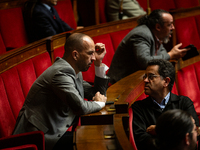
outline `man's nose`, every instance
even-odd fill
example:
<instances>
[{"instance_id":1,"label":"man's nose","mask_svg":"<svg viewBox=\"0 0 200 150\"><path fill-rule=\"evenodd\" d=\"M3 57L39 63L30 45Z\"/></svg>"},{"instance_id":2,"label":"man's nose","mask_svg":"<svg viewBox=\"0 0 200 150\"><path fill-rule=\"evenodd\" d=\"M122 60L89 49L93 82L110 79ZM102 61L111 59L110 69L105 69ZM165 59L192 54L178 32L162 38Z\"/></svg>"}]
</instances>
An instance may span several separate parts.
<instances>
[{"instance_id":1,"label":"man's nose","mask_svg":"<svg viewBox=\"0 0 200 150\"><path fill-rule=\"evenodd\" d=\"M93 52L91 59L93 61L97 60L96 59L95 54Z\"/></svg>"}]
</instances>

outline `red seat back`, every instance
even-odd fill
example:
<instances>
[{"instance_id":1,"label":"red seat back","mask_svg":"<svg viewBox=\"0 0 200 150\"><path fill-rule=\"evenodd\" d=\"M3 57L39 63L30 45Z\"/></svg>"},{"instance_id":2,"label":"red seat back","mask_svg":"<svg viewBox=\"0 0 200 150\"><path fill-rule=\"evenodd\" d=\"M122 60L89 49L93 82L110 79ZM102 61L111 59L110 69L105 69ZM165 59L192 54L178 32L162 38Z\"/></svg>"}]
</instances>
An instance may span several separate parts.
<instances>
[{"instance_id":1,"label":"red seat back","mask_svg":"<svg viewBox=\"0 0 200 150\"><path fill-rule=\"evenodd\" d=\"M198 114L200 113L200 104L199 97L200 93L199 84L199 78L197 77L196 70L197 63L195 66L193 64L186 67L185 67L178 71L177 75L178 83L177 82L178 87L178 91L179 95L187 96L188 97L193 101L195 109ZM199 63L198 64L199 66Z\"/></svg>"},{"instance_id":2,"label":"red seat back","mask_svg":"<svg viewBox=\"0 0 200 150\"><path fill-rule=\"evenodd\" d=\"M15 122L18 116L18 114L24 102L26 96L33 83L39 75L51 65L50 57L49 56L48 52L45 52L26 61L21 63L6 71L0 74L0 108L1 106L0 115L0 137L10 136L15 126Z\"/></svg>"},{"instance_id":3,"label":"red seat back","mask_svg":"<svg viewBox=\"0 0 200 150\"><path fill-rule=\"evenodd\" d=\"M182 43L183 44L182 47L184 47L190 44L192 44L196 47L198 48L196 49L200 49L200 38L198 32L196 21L194 16L190 17L189 17L175 20L176 33L177 41L178 43Z\"/></svg>"},{"instance_id":4,"label":"red seat back","mask_svg":"<svg viewBox=\"0 0 200 150\"><path fill-rule=\"evenodd\" d=\"M58 1L56 6L54 6L58 13L61 19L68 24L71 28L76 29L77 25L75 19L72 6L71 1L72 0L65 0L61 1Z\"/></svg>"},{"instance_id":5,"label":"red seat back","mask_svg":"<svg viewBox=\"0 0 200 150\"><path fill-rule=\"evenodd\" d=\"M8 9L0 10L0 30L2 37L3 40L6 48L9 49L18 48L27 44L28 44L28 41L25 29L23 17L22 12L22 10L19 6L18 8L14 8Z\"/></svg>"},{"instance_id":6,"label":"red seat back","mask_svg":"<svg viewBox=\"0 0 200 150\"><path fill-rule=\"evenodd\" d=\"M197 0L174 0L174 1L176 8L187 8L194 7L199 5L199 1Z\"/></svg>"},{"instance_id":7,"label":"red seat back","mask_svg":"<svg viewBox=\"0 0 200 150\"><path fill-rule=\"evenodd\" d=\"M132 28L124 30L123 30L111 33L110 34L112 41L114 49L114 51L116 51L118 46L122 40L132 29Z\"/></svg>"},{"instance_id":8,"label":"red seat back","mask_svg":"<svg viewBox=\"0 0 200 150\"><path fill-rule=\"evenodd\" d=\"M175 9L175 7L174 0L166 0L168 1L164 0L158 0L160 1L156 0L151 0L149 1L151 10L152 11L156 9L162 9L168 11L171 9Z\"/></svg>"},{"instance_id":9,"label":"red seat back","mask_svg":"<svg viewBox=\"0 0 200 150\"><path fill-rule=\"evenodd\" d=\"M105 7L106 5L106 1L104 0L98 0L98 5L99 3L98 7L99 5L99 13L100 23L106 23L107 21L106 12Z\"/></svg>"},{"instance_id":10,"label":"red seat back","mask_svg":"<svg viewBox=\"0 0 200 150\"><path fill-rule=\"evenodd\" d=\"M0 54L2 54L6 52L6 48L3 40L1 34L0 35Z\"/></svg>"}]
</instances>

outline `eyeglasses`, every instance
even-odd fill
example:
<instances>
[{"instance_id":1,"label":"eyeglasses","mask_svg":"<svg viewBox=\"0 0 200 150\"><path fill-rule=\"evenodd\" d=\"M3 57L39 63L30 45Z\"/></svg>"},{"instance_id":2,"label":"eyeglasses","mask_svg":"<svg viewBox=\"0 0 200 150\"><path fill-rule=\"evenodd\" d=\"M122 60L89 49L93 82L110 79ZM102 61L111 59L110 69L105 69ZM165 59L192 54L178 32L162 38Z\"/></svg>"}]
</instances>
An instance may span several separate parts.
<instances>
[{"instance_id":1,"label":"eyeglasses","mask_svg":"<svg viewBox=\"0 0 200 150\"><path fill-rule=\"evenodd\" d=\"M143 81L144 80L147 78L150 80L152 80L156 77L161 76L159 75L150 74L146 75L146 73L143 77Z\"/></svg>"}]
</instances>

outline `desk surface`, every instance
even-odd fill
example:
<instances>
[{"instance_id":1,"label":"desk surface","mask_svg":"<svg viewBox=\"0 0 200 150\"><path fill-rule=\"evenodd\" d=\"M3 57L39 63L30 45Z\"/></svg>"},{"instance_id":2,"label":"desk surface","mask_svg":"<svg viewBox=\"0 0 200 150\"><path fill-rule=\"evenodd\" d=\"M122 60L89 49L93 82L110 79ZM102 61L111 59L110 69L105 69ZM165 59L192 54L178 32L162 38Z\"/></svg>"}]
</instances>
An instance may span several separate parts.
<instances>
[{"instance_id":1,"label":"desk surface","mask_svg":"<svg viewBox=\"0 0 200 150\"><path fill-rule=\"evenodd\" d=\"M75 133L74 138L74 144L75 142L74 150L102 150L117 149L117 144L114 136L114 129L113 125L88 125L86 126L78 126Z\"/></svg>"},{"instance_id":2,"label":"desk surface","mask_svg":"<svg viewBox=\"0 0 200 150\"><path fill-rule=\"evenodd\" d=\"M114 105L108 105L98 112L85 115L81 116L81 123L86 124L109 124L113 124L113 114L118 113L117 111L116 113L116 109L119 108L121 112L119 113L127 113L129 102L130 104L130 100L133 101L137 98L137 97L144 89L144 84L143 79L144 71L138 71L126 77L109 87L107 91L107 101L113 101L114 103ZM104 121L105 119L105 123L100 121ZM95 120L96 118L96 122Z\"/></svg>"}]
</instances>

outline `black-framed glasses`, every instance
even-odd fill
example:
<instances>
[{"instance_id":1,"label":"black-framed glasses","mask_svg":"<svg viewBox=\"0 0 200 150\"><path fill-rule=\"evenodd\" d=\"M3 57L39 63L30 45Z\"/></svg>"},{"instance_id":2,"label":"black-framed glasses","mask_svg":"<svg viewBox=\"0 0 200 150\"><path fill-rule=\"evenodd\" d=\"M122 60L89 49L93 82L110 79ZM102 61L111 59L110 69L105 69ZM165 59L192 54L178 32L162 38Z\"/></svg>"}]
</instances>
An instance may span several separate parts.
<instances>
[{"instance_id":1,"label":"black-framed glasses","mask_svg":"<svg viewBox=\"0 0 200 150\"><path fill-rule=\"evenodd\" d=\"M143 79L144 81L147 77L149 80L153 80L155 77L159 77L161 75L148 74L149 75L145 74L143 77Z\"/></svg>"}]
</instances>

